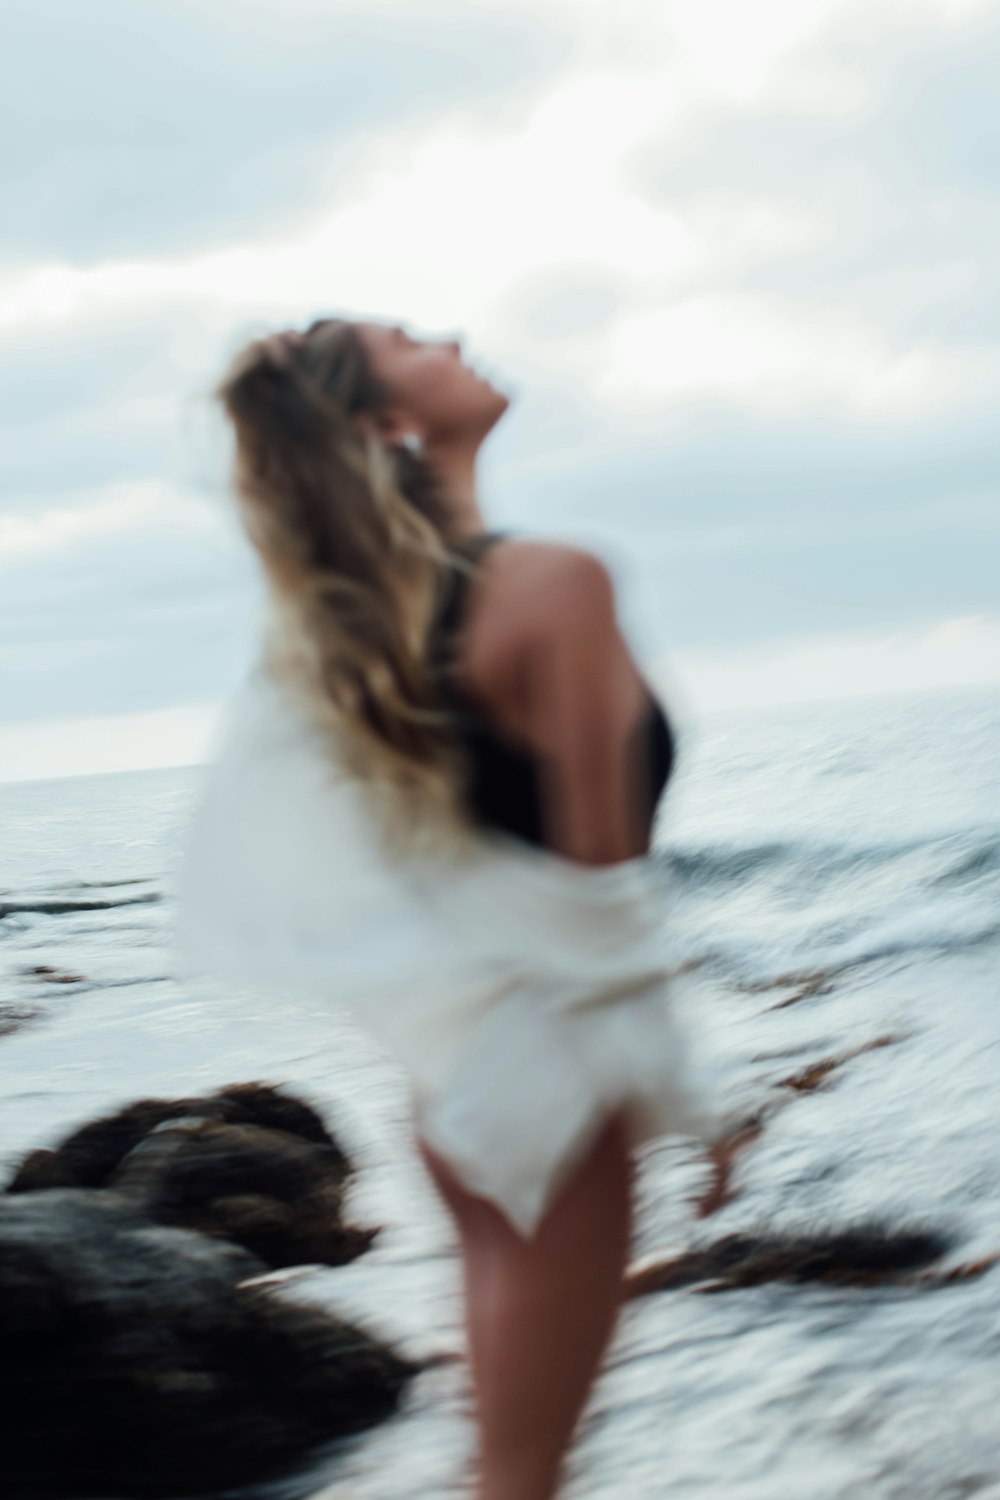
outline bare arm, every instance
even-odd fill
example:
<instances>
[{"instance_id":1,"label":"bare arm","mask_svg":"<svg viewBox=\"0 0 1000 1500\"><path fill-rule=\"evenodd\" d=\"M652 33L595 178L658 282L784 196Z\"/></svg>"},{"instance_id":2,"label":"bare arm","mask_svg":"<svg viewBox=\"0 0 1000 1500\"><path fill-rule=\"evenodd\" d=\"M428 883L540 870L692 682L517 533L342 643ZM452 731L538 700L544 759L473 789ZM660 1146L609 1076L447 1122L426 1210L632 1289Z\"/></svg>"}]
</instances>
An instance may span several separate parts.
<instances>
[{"instance_id":1,"label":"bare arm","mask_svg":"<svg viewBox=\"0 0 1000 1500\"><path fill-rule=\"evenodd\" d=\"M487 586L474 624L471 659L472 688L500 729L532 750L544 768L543 811L547 846L567 857L591 865L611 864L647 851L650 829L635 732L649 704L649 692L618 624L612 580L601 562L585 552L533 543L508 543ZM696 1202L701 1218L722 1208L733 1197L732 1176L736 1158L760 1135L761 1123L750 1122L708 1147L711 1180Z\"/></svg>"},{"instance_id":2,"label":"bare arm","mask_svg":"<svg viewBox=\"0 0 1000 1500\"><path fill-rule=\"evenodd\" d=\"M640 725L649 708L650 694L619 626L612 579L601 560L579 549L531 543L508 544L504 575L499 568L485 591L472 648L475 692L495 722L533 753L541 768L542 812L546 846L566 857L591 865L609 864L641 854L649 848L650 817Z\"/></svg>"}]
</instances>

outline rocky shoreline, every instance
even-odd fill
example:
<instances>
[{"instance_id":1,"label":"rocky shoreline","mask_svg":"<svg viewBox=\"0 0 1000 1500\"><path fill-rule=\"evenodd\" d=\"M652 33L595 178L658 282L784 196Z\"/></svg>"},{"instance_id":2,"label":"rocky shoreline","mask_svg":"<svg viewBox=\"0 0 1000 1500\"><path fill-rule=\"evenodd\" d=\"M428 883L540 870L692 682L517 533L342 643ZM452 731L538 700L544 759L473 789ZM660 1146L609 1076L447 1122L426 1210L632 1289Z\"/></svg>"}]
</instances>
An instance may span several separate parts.
<instances>
[{"instance_id":1,"label":"rocky shoreline","mask_svg":"<svg viewBox=\"0 0 1000 1500\"><path fill-rule=\"evenodd\" d=\"M393 1413L418 1366L360 1328L260 1280L275 1269L305 1263L341 1265L366 1251L378 1232L344 1222L341 1205L353 1166L312 1107L274 1087L254 1081L198 1098L141 1100L77 1129L56 1147L27 1154L0 1198L0 1327L7 1356L0 1377L0 1405L6 1425L0 1493L11 1498L116 1494L155 1497L229 1488L282 1473L313 1447L368 1427Z\"/></svg>"},{"instance_id":2,"label":"rocky shoreline","mask_svg":"<svg viewBox=\"0 0 1000 1500\"><path fill-rule=\"evenodd\" d=\"M8 1356L0 1377L0 1405L8 1424L0 1495L15 1500L119 1494L147 1499L230 1489L286 1474L309 1459L310 1451L377 1424L396 1411L411 1379L438 1359L413 1362L384 1340L318 1306L297 1302L276 1273L288 1267L345 1265L365 1253L379 1232L344 1219L345 1196L356 1167L311 1104L275 1085L252 1080L201 1096L141 1099L75 1129L57 1145L27 1152L0 1196L0 1330ZM942 1268L954 1238L934 1227L871 1222L780 1236L767 1228L728 1235L692 1251L635 1265L622 1288L624 1300L656 1293L736 1291L774 1281L930 1288L980 1276L1000 1261L1000 1255ZM777 1082L784 1090L760 1116L759 1131L783 1100L823 1086L853 1055L891 1043L884 1038Z\"/></svg>"}]
</instances>

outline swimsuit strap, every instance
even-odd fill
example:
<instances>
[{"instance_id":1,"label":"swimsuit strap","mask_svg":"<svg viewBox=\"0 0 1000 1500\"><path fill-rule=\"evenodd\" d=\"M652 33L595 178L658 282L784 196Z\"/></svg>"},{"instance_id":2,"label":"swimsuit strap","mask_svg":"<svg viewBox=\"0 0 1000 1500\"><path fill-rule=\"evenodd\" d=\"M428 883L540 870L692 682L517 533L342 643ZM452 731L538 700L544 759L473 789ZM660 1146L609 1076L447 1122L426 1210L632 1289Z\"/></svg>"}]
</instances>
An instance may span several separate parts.
<instances>
[{"instance_id":1,"label":"swimsuit strap","mask_svg":"<svg viewBox=\"0 0 1000 1500\"><path fill-rule=\"evenodd\" d=\"M468 589L474 579L474 574L469 574L456 567L451 570L437 615L436 634L440 640L447 641L460 624ZM492 546L510 535L505 531L492 531L479 533L461 540L451 549L464 556L471 563L478 566Z\"/></svg>"}]
</instances>

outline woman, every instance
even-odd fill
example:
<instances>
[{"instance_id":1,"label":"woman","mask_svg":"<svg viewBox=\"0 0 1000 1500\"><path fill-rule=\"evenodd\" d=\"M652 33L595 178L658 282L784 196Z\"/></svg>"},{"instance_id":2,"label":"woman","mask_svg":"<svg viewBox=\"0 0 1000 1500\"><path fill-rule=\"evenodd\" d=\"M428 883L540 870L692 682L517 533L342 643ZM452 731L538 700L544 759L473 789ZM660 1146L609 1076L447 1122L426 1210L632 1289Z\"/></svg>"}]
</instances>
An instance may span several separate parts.
<instances>
[{"instance_id":1,"label":"woman","mask_svg":"<svg viewBox=\"0 0 1000 1500\"><path fill-rule=\"evenodd\" d=\"M381 322L328 319L253 343L236 358L218 392L236 435L236 487L245 523L267 573L273 609L259 675L220 755L190 856L181 907L182 946L205 966L346 999L412 1074L417 1145L460 1234L469 1350L479 1420L479 1500L541 1500L557 1492L560 1465L616 1321L631 1235L633 1145L668 1130L706 1133L708 1117L685 1070L663 992L662 893L650 884L649 841L654 809L672 768L673 737L618 628L610 574L597 558L576 547L489 533L476 494L476 455L510 400L464 361L458 341L421 339ZM724 1199L729 1153L713 1146L717 1179L701 1207L708 1213Z\"/></svg>"}]
</instances>

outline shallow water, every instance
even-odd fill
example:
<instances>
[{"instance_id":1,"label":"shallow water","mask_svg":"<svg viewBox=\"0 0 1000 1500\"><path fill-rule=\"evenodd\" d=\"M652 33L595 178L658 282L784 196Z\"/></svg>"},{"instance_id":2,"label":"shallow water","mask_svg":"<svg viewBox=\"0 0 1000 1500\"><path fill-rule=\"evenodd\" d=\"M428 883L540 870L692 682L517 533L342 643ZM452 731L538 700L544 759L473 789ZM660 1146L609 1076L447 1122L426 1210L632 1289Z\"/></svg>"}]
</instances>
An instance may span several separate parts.
<instances>
[{"instance_id":1,"label":"shallow water","mask_svg":"<svg viewBox=\"0 0 1000 1500\"><path fill-rule=\"evenodd\" d=\"M705 960L677 988L738 1103L785 1101L741 1164L738 1198L708 1222L693 1219L689 1199L702 1180L698 1151L684 1142L664 1142L644 1152L636 1257L673 1254L736 1230L835 1230L870 1221L941 1228L953 1238L948 1267L1000 1251L1000 965L1000 697L983 694L821 706L708 720L688 735L657 833L657 849L677 875L671 915L678 956ZM201 772L189 769L0 787L0 963L3 1005L35 1014L0 1038L0 1164L6 1174L29 1147L52 1142L91 1116L145 1094L178 1095L252 1077L282 1082L313 1101L361 1162L353 1217L387 1226L372 1252L351 1266L291 1272L296 1293L339 1307L415 1354L461 1348L458 1272L449 1227L409 1146L402 1082L347 1022L298 1002L277 1008L252 995L179 985L168 974L169 874ZM688 1289L629 1302L570 1464L569 1500L724 1495L736 1500L1000 1498L1000 1269L941 1289L774 1284L712 1296ZM265 1493L359 1500L459 1494L472 1438L462 1368L452 1364L417 1378L398 1417L328 1454L307 1479L269 1487ZM806 1065L889 1034L893 1044L855 1056L813 1093L797 1094L780 1082ZM829 987L781 1009L795 985L753 989L787 972L829 969ZM80 901L130 903L68 913L8 909ZM24 971L46 963L83 979L54 985Z\"/></svg>"}]
</instances>

